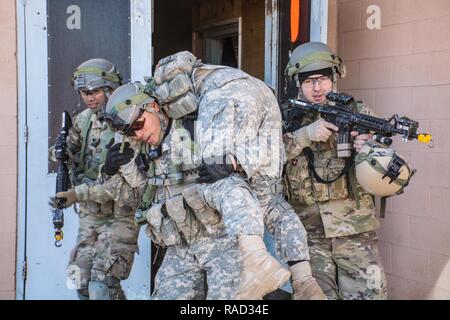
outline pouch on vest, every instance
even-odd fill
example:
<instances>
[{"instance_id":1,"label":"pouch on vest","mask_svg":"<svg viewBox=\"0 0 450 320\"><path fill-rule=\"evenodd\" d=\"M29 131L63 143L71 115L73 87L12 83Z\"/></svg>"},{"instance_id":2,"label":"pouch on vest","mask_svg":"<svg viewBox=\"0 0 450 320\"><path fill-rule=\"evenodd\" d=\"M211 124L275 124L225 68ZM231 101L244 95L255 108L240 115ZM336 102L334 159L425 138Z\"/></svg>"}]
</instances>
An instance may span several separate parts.
<instances>
[{"instance_id":1,"label":"pouch on vest","mask_svg":"<svg viewBox=\"0 0 450 320\"><path fill-rule=\"evenodd\" d=\"M197 221L192 213L184 207L184 201L182 195L178 195L166 200L165 205L168 214L175 222L178 228L178 229L185 238L189 244L194 238L197 234L199 230L199 226Z\"/></svg>"},{"instance_id":2,"label":"pouch on vest","mask_svg":"<svg viewBox=\"0 0 450 320\"><path fill-rule=\"evenodd\" d=\"M169 118L178 119L197 110L198 106L198 102L197 98L193 93L189 91L184 95L174 102L169 104L163 105L162 107L163 109L169 117Z\"/></svg>"},{"instance_id":3,"label":"pouch on vest","mask_svg":"<svg viewBox=\"0 0 450 320\"><path fill-rule=\"evenodd\" d=\"M314 185L315 195L316 201L326 201L331 200L344 199L348 197L348 192L346 179L345 175L334 182L330 184L323 184L314 180ZM333 179L333 178L338 176L342 171L346 163L340 163L340 161L331 160L327 167L320 167L316 168L316 171L320 177L324 178L327 180Z\"/></svg>"},{"instance_id":4,"label":"pouch on vest","mask_svg":"<svg viewBox=\"0 0 450 320\"><path fill-rule=\"evenodd\" d=\"M181 73L191 74L194 65L197 59L193 54L187 51L183 51L164 58L160 60L154 74L154 78L157 85L159 85L164 82L172 80L176 76Z\"/></svg>"},{"instance_id":5,"label":"pouch on vest","mask_svg":"<svg viewBox=\"0 0 450 320\"><path fill-rule=\"evenodd\" d=\"M312 186L312 179L309 172L308 166L308 162L305 157L298 157L287 164L286 169L286 180L287 184L286 189L288 193L289 200L295 205L300 205L309 206L315 203L314 193Z\"/></svg>"},{"instance_id":6,"label":"pouch on vest","mask_svg":"<svg viewBox=\"0 0 450 320\"><path fill-rule=\"evenodd\" d=\"M197 183L182 190L182 194L187 204L193 211L195 215L202 225L205 227L206 231L210 234L214 234L214 226L220 222L220 218L216 210L215 210L208 205L201 194L200 187Z\"/></svg>"},{"instance_id":7,"label":"pouch on vest","mask_svg":"<svg viewBox=\"0 0 450 320\"><path fill-rule=\"evenodd\" d=\"M161 202L153 205L147 212L146 217L150 228L147 228L146 232L149 237L158 245L165 247L167 246L176 245L181 243L181 237L177 228L174 220L169 217L165 217L162 212L162 206L165 202Z\"/></svg>"},{"instance_id":8,"label":"pouch on vest","mask_svg":"<svg viewBox=\"0 0 450 320\"><path fill-rule=\"evenodd\" d=\"M165 82L159 86L156 87L156 95L160 98L161 102L168 102L172 101L185 94L189 91L192 91L192 85L190 77L186 73L182 73L178 75L170 82Z\"/></svg>"}]
</instances>

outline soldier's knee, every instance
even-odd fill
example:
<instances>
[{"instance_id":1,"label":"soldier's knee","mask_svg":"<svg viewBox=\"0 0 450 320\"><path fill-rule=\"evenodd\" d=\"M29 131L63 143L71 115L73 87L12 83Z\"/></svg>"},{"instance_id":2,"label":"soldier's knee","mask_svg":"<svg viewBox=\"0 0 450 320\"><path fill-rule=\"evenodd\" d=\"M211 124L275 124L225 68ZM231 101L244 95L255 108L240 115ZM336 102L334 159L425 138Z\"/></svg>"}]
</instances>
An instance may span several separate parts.
<instances>
[{"instance_id":1,"label":"soldier's knee","mask_svg":"<svg viewBox=\"0 0 450 320\"><path fill-rule=\"evenodd\" d=\"M107 277L102 281L90 281L89 283L88 292L90 300L126 300L125 296L120 284L120 279L113 277Z\"/></svg>"},{"instance_id":2,"label":"soldier's knee","mask_svg":"<svg viewBox=\"0 0 450 320\"><path fill-rule=\"evenodd\" d=\"M90 299L93 300L111 300L109 296L109 289L107 285L101 282L97 281L90 281L88 290Z\"/></svg>"}]
</instances>

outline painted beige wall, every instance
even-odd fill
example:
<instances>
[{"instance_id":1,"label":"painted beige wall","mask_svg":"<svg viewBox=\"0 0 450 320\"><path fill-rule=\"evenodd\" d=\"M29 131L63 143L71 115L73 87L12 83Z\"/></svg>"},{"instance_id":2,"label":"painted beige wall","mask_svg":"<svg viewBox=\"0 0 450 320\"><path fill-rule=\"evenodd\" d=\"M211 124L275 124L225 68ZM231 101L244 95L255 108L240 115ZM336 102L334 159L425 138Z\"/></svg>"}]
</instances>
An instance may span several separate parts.
<instances>
[{"instance_id":1,"label":"painted beige wall","mask_svg":"<svg viewBox=\"0 0 450 320\"><path fill-rule=\"evenodd\" d=\"M393 299L450 299L450 130L450 44L450 0L337 0L338 52L346 63L350 77L340 82L340 89L353 94L374 108L380 116L387 116L394 113L405 114L419 121L421 130L431 132L435 139L435 148L431 149L415 141L406 143L397 140L393 145L399 152L408 158L413 167L418 170L405 194L388 200L386 216L380 230L380 249L388 279L389 297ZM368 5L378 5L381 10L382 29L369 31L365 22L369 16L366 12Z\"/></svg>"},{"instance_id":2,"label":"painted beige wall","mask_svg":"<svg viewBox=\"0 0 450 320\"><path fill-rule=\"evenodd\" d=\"M1 103L0 112L0 128L2 128L2 139L0 139L0 204L1 208L0 213L1 217L0 230L0 299L15 299L15 276L16 248L16 233L17 179L17 84L16 37L16 21L15 0L2 0L0 3L0 43L3 43L0 47L0 99Z\"/></svg>"}]
</instances>

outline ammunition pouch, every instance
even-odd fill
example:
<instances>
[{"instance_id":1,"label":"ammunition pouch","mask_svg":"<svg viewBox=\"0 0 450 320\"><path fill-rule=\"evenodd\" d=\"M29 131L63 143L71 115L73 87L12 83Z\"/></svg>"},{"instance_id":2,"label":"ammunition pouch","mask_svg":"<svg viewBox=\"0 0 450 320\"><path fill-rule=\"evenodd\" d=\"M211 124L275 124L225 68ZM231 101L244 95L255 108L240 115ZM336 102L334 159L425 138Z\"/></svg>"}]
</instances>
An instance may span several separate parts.
<instances>
[{"instance_id":1,"label":"ammunition pouch","mask_svg":"<svg viewBox=\"0 0 450 320\"><path fill-rule=\"evenodd\" d=\"M164 247L171 246L181 244L181 236L177 228L175 221L166 214L164 214L162 209L164 202L160 202L152 205L146 214L146 218L149 224L146 229L146 233L151 239L155 244Z\"/></svg>"},{"instance_id":2,"label":"ammunition pouch","mask_svg":"<svg viewBox=\"0 0 450 320\"><path fill-rule=\"evenodd\" d=\"M301 156L294 159L287 165L286 172L286 185L289 199L296 205L310 206L316 202L322 202L331 200L344 199L348 197L348 190L346 176L343 176L337 180L329 184L324 184L317 181L311 174L306 157ZM344 161L339 159L327 159L323 160L316 160L314 164L318 175L328 180L338 176L342 171L345 165Z\"/></svg>"},{"instance_id":3,"label":"ammunition pouch","mask_svg":"<svg viewBox=\"0 0 450 320\"><path fill-rule=\"evenodd\" d=\"M169 117L169 118L178 119L197 110L198 102L197 98L193 92L189 91L175 101L168 104L161 106L164 110Z\"/></svg>"},{"instance_id":4,"label":"ammunition pouch","mask_svg":"<svg viewBox=\"0 0 450 320\"><path fill-rule=\"evenodd\" d=\"M185 95L189 91L193 91L192 84L190 77L185 73L179 73L174 79L169 82L165 82L160 85L156 87L156 93L158 97L163 103L168 102L174 101L179 97Z\"/></svg>"},{"instance_id":5,"label":"ammunition pouch","mask_svg":"<svg viewBox=\"0 0 450 320\"><path fill-rule=\"evenodd\" d=\"M159 61L154 73L154 80L158 86L164 82L170 81L175 78L178 74L183 73L191 74L193 67L197 60L197 58L191 53L187 51L183 51L164 58Z\"/></svg>"},{"instance_id":6,"label":"ammunition pouch","mask_svg":"<svg viewBox=\"0 0 450 320\"><path fill-rule=\"evenodd\" d=\"M209 206L204 199L201 193L199 184L194 184L182 190L182 195L187 204L192 210L195 216L206 229L207 233L212 234L214 233L214 228L220 221L220 217L217 211Z\"/></svg>"},{"instance_id":7,"label":"ammunition pouch","mask_svg":"<svg viewBox=\"0 0 450 320\"><path fill-rule=\"evenodd\" d=\"M166 200L165 205L168 214L172 219L175 223L179 231L187 242L190 243L197 235L200 229L197 221L195 217L189 208L185 208L184 204L184 200L182 195L178 195Z\"/></svg>"}]
</instances>

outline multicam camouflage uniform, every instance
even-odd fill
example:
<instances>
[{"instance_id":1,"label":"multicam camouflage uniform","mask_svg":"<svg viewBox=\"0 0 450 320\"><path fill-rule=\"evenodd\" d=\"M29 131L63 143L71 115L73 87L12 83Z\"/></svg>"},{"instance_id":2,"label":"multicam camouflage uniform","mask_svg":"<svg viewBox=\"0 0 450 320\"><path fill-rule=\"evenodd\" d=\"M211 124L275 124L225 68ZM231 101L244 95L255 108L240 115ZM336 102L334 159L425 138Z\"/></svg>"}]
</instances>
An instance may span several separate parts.
<instances>
[{"instance_id":1,"label":"multicam camouflage uniform","mask_svg":"<svg viewBox=\"0 0 450 320\"><path fill-rule=\"evenodd\" d=\"M100 166L104 163L108 149L106 147L114 137L114 134L108 126L98 120L98 113L87 108L75 117L73 126L69 131L67 142L69 157L71 161L70 169L71 183L75 188L79 204L79 226L77 242L71 253L68 269L68 275L73 281L81 296L88 296L88 281L99 281L107 284L126 279L130 273L134 258L134 254L138 249L137 243L138 229L134 223L134 212L138 205L140 200L139 192L132 188L126 180L118 175L108 177L102 173L99 177ZM121 292L120 296L114 298L125 298ZM121 170L126 170L126 166L122 166Z\"/></svg>"},{"instance_id":2,"label":"multicam camouflage uniform","mask_svg":"<svg viewBox=\"0 0 450 320\"><path fill-rule=\"evenodd\" d=\"M375 231L379 226L372 196L362 190L354 177L354 167L350 170L349 174L328 185L317 182L308 168L308 162L302 151L306 145L293 132L285 135L285 144L288 160L286 171L286 178L289 200L298 214L308 233L308 242L310 250L313 273L322 289L329 299L386 299L386 280L377 247L377 235ZM333 179L341 172L345 165L345 161L337 157L336 146L336 134L326 142L314 142L309 146L314 154L314 166L321 177L327 180ZM355 107L359 113L372 114L369 108L359 102ZM317 120L319 116L304 119L303 126Z\"/></svg>"},{"instance_id":3,"label":"multicam camouflage uniform","mask_svg":"<svg viewBox=\"0 0 450 320\"><path fill-rule=\"evenodd\" d=\"M243 170L246 179L259 201L262 208L264 223L270 232L275 235L276 245L276 253L283 261L294 261L309 260L309 256L306 238L306 231L289 204L284 200L280 183L283 164L285 160L285 154L281 134L281 116L276 98L268 86L261 81L248 75L240 70L221 66L203 65L194 69L192 76L196 94L199 100L196 140L199 145L199 154L203 159L223 154L234 154ZM261 234L262 226L254 223L261 218L247 214L239 217L235 214L228 217L223 213L225 223L230 233L240 233L245 226L247 234L259 234L250 232L252 228ZM236 201L243 203L238 196Z\"/></svg>"}]
</instances>

